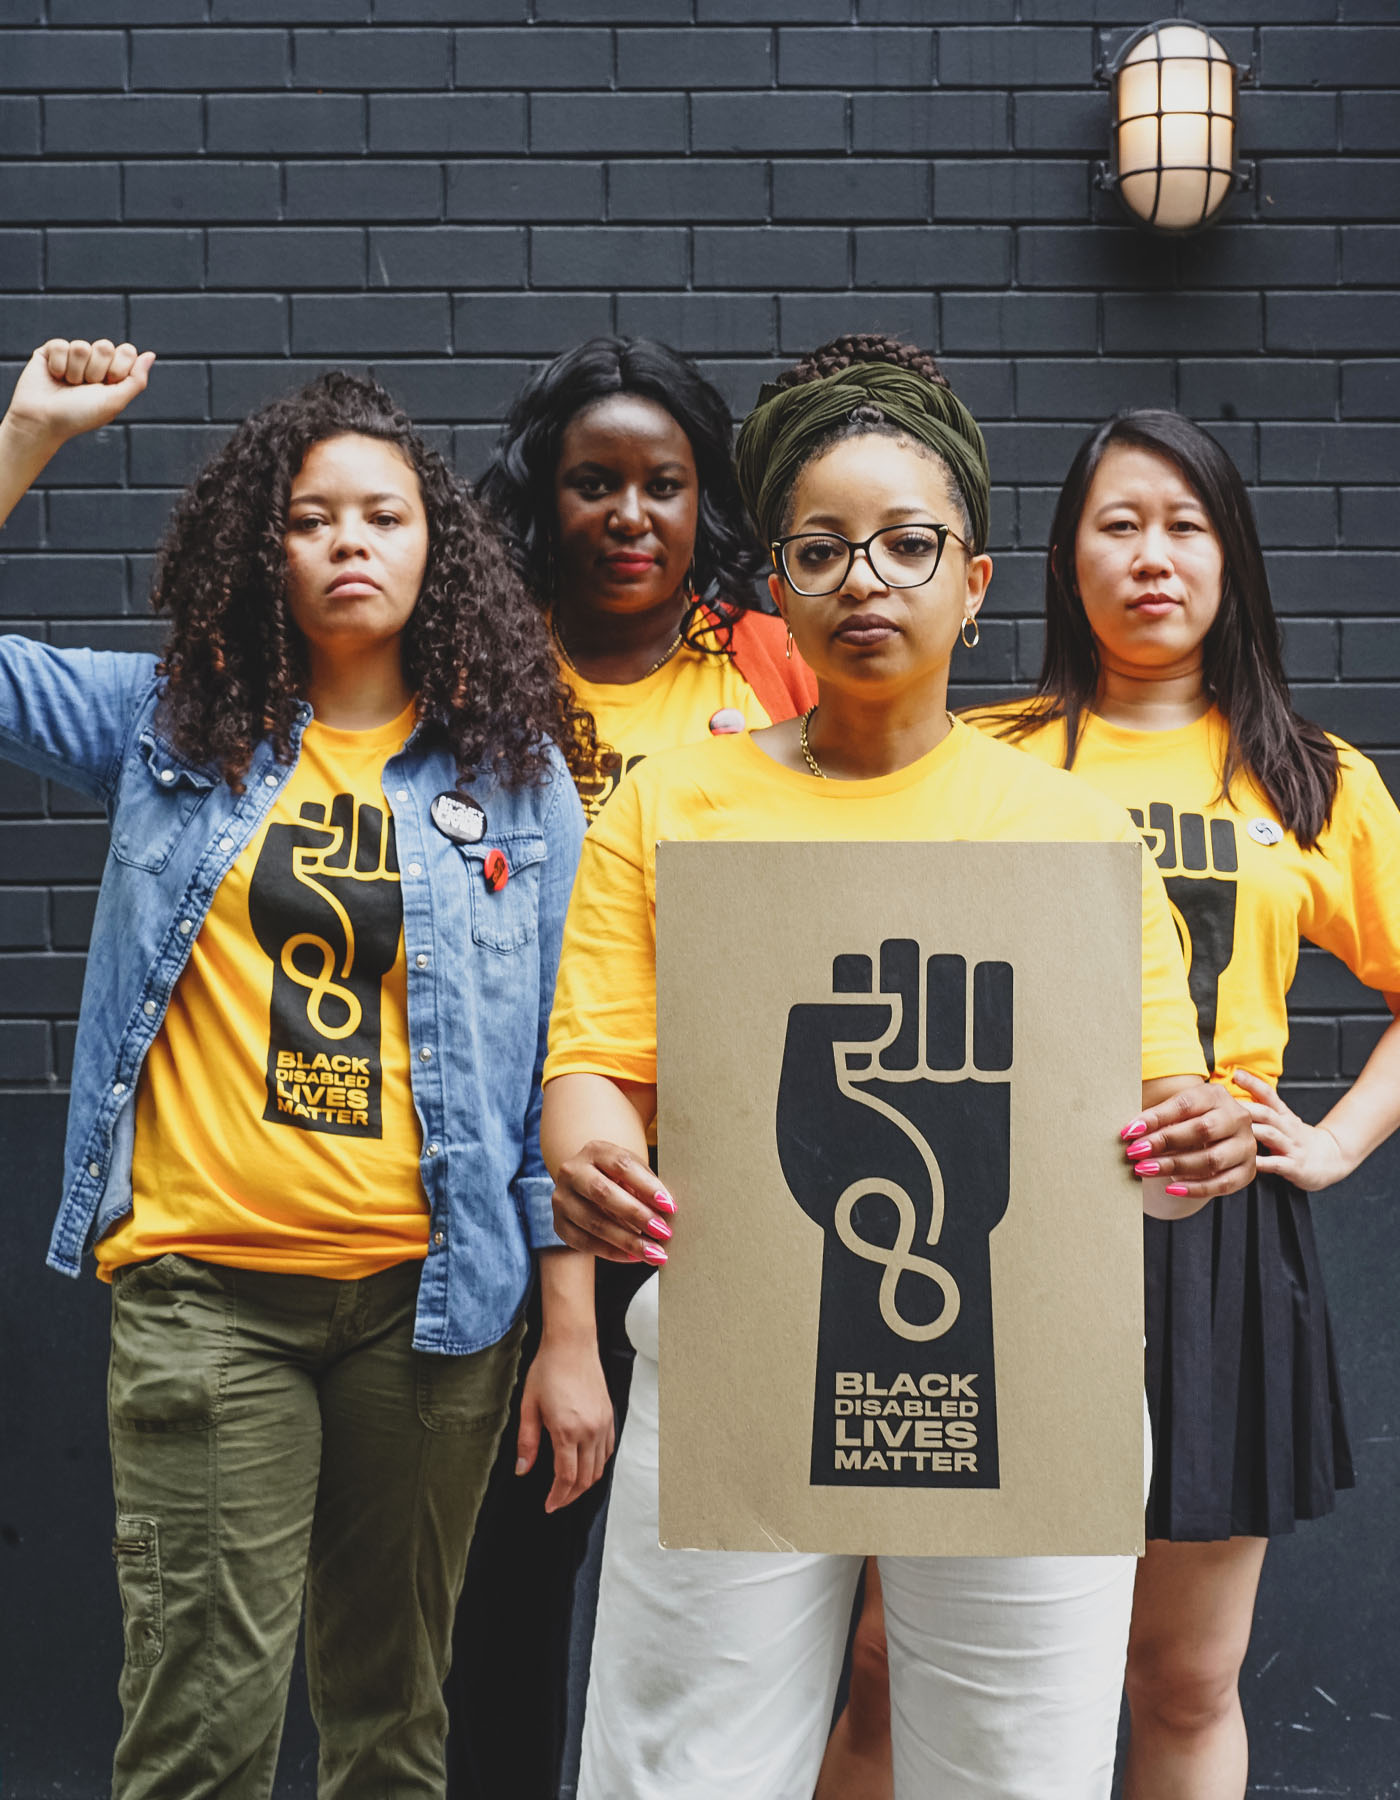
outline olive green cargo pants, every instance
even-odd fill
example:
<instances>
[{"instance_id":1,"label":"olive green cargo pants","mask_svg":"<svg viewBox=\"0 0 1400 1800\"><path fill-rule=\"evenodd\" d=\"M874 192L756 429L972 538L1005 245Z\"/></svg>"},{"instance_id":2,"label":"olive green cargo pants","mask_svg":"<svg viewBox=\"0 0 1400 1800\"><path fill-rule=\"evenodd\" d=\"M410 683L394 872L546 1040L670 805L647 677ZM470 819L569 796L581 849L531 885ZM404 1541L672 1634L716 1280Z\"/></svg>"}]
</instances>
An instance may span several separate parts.
<instances>
[{"instance_id":1,"label":"olive green cargo pants","mask_svg":"<svg viewBox=\"0 0 1400 1800\"><path fill-rule=\"evenodd\" d=\"M220 1268L173 1255L117 1270L113 1285L109 1420L118 1521L114 1550L124 1618L123 1728L115 1759L113 1800L264 1800L270 1795L303 1599L311 1705L320 1733L319 1792L323 1800L441 1800L447 1718L441 1691L470 1538L509 1403L521 1330L471 1357L434 1356L410 1348L420 1266L410 1262L357 1281Z\"/></svg>"}]
</instances>

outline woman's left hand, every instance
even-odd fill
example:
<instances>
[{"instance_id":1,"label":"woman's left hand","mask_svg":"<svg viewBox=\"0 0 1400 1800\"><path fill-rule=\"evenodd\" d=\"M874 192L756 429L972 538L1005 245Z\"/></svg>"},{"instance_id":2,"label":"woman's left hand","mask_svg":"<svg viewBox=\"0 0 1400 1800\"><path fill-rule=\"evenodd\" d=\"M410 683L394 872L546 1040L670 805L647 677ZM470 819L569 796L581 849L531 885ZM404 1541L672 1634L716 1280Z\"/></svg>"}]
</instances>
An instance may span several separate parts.
<instances>
[{"instance_id":1,"label":"woman's left hand","mask_svg":"<svg viewBox=\"0 0 1400 1800\"><path fill-rule=\"evenodd\" d=\"M1122 1134L1133 1172L1144 1179L1161 1178L1165 1201L1144 1207L1155 1216L1169 1218L1188 1217L1212 1198L1244 1189L1254 1177L1256 1162L1255 1139L1249 1113L1218 1084L1198 1082L1143 1112Z\"/></svg>"},{"instance_id":2,"label":"woman's left hand","mask_svg":"<svg viewBox=\"0 0 1400 1800\"><path fill-rule=\"evenodd\" d=\"M525 1474L536 1461L542 1428L549 1433L553 1452L554 1478L544 1509L547 1514L570 1504L601 1478L615 1443L614 1412L594 1343L552 1342L546 1335L529 1369L523 1389L515 1474Z\"/></svg>"},{"instance_id":3,"label":"woman's left hand","mask_svg":"<svg viewBox=\"0 0 1400 1800\"><path fill-rule=\"evenodd\" d=\"M1311 1193L1343 1180L1351 1170L1336 1139L1324 1126L1312 1127L1294 1112L1267 1082L1247 1070L1236 1069L1233 1079L1254 1098L1246 1107L1260 1154L1256 1162L1259 1170L1280 1175L1300 1189Z\"/></svg>"}]
</instances>

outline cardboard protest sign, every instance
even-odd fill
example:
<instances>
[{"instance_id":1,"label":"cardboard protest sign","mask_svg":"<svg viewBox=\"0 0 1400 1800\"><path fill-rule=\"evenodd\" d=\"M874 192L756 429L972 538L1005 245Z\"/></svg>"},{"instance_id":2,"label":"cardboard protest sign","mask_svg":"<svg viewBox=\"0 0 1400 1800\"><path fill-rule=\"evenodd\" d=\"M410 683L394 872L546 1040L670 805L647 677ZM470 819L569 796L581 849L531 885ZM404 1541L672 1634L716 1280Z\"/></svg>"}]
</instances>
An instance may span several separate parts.
<instances>
[{"instance_id":1,"label":"cardboard protest sign","mask_svg":"<svg viewBox=\"0 0 1400 1800\"><path fill-rule=\"evenodd\" d=\"M1132 844L662 843L657 854L659 1145L662 1175L679 1201L677 1231L661 1281L660 1541L670 1547L976 1555L1129 1553L1143 1547L1142 1230L1139 1192L1122 1156L1117 1130L1141 1105L1140 848Z\"/></svg>"}]
</instances>

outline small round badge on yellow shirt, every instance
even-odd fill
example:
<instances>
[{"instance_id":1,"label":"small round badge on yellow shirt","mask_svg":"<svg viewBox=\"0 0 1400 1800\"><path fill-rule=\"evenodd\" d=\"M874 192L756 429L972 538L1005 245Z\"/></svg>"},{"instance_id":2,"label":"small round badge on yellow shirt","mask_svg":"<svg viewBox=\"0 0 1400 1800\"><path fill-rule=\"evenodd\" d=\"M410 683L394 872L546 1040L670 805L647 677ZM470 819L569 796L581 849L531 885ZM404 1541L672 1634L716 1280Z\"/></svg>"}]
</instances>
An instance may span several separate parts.
<instances>
[{"instance_id":1,"label":"small round badge on yellow shirt","mask_svg":"<svg viewBox=\"0 0 1400 1800\"><path fill-rule=\"evenodd\" d=\"M746 721L742 712L736 708L721 708L712 715L708 723L708 729L712 735L729 735L741 733L746 729Z\"/></svg>"},{"instance_id":2,"label":"small round badge on yellow shirt","mask_svg":"<svg viewBox=\"0 0 1400 1800\"><path fill-rule=\"evenodd\" d=\"M1282 827L1274 820L1264 817L1259 817L1250 821L1246 828L1251 838L1258 843L1267 847L1275 845L1281 841L1284 835Z\"/></svg>"},{"instance_id":3,"label":"small round badge on yellow shirt","mask_svg":"<svg viewBox=\"0 0 1400 1800\"><path fill-rule=\"evenodd\" d=\"M453 791L445 791L436 796L430 807L430 815L436 828L452 842L465 845L478 843L484 838L487 827L487 817L483 808L472 798Z\"/></svg>"}]
</instances>

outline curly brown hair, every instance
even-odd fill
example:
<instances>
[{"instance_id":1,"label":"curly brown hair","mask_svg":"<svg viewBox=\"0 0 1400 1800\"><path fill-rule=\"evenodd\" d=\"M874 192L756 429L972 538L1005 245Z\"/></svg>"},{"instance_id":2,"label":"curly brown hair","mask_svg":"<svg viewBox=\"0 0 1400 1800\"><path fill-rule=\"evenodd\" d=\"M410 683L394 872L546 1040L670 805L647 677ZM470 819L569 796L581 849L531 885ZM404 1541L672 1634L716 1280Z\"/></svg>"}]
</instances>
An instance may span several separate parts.
<instances>
[{"instance_id":1,"label":"curly brown hair","mask_svg":"<svg viewBox=\"0 0 1400 1800\"><path fill-rule=\"evenodd\" d=\"M880 334L844 334L812 351L776 379L775 386L787 388L824 378L859 363L878 363L907 368L935 385L948 387L947 379L932 354L894 337Z\"/></svg>"},{"instance_id":2,"label":"curly brown hair","mask_svg":"<svg viewBox=\"0 0 1400 1800\"><path fill-rule=\"evenodd\" d=\"M405 676L417 696L418 718L443 728L463 781L484 769L516 782L542 778L553 739L576 775L591 769L595 753L592 719L572 703L539 611L532 603L501 538L466 487L379 383L335 370L249 415L180 497L159 546L151 599L154 609L169 614L170 630L158 672L165 678L159 721L175 748L194 761L219 765L228 784L239 791L257 743L269 738L280 761L292 761L292 730L309 671L307 648L288 607L284 541L291 484L312 445L351 433L394 445L418 478L428 524L429 548L421 594L401 639Z\"/></svg>"}]
</instances>

